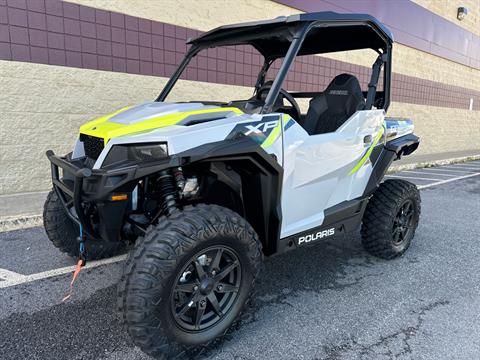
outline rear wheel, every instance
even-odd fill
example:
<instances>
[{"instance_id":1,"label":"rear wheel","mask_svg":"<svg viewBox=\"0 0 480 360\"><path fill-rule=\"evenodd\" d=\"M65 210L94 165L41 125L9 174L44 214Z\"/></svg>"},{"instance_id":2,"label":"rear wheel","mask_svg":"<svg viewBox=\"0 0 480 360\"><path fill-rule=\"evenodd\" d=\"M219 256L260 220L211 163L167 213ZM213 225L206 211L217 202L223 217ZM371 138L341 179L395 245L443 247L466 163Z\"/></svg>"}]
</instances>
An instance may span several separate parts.
<instances>
[{"instance_id":1,"label":"rear wheel","mask_svg":"<svg viewBox=\"0 0 480 360\"><path fill-rule=\"evenodd\" d=\"M62 204L54 189L48 195L44 206L43 217L44 227L48 237L55 247L72 257L79 257L79 245L77 238L79 235L79 227L68 217ZM122 252L125 248L125 244L121 241L115 242L100 241L91 239L86 239L85 244L87 258L92 260L111 257Z\"/></svg>"},{"instance_id":2,"label":"rear wheel","mask_svg":"<svg viewBox=\"0 0 480 360\"><path fill-rule=\"evenodd\" d=\"M198 205L188 207L160 220L158 224L149 228L143 238L139 239L128 257L124 274L118 288L118 305L126 324L127 330L137 346L152 356L168 358L185 358L186 353L194 353L203 346L224 335L235 321L252 295L252 291L262 263L261 245L255 232L243 218L229 209L214 205Z\"/></svg>"},{"instance_id":3,"label":"rear wheel","mask_svg":"<svg viewBox=\"0 0 480 360\"><path fill-rule=\"evenodd\" d=\"M408 248L413 238L419 221L420 211L420 195L416 186L408 181L400 180L387 180L379 186L368 203L364 216L362 226L362 242L365 249L370 253L375 256L386 259L391 259L402 255Z\"/></svg>"}]
</instances>

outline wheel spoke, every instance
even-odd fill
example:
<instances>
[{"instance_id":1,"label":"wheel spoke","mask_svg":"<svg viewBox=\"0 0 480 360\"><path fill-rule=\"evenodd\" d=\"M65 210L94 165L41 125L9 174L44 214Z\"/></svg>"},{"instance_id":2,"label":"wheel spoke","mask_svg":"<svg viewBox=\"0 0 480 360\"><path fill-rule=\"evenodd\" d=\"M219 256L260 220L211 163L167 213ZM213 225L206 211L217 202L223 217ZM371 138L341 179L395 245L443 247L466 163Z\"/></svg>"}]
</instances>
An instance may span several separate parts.
<instances>
[{"instance_id":1,"label":"wheel spoke","mask_svg":"<svg viewBox=\"0 0 480 360\"><path fill-rule=\"evenodd\" d=\"M414 212L413 209L408 213L406 215L406 219L407 225L412 220L414 216Z\"/></svg>"},{"instance_id":2,"label":"wheel spoke","mask_svg":"<svg viewBox=\"0 0 480 360\"><path fill-rule=\"evenodd\" d=\"M215 245L202 250L191 256L177 275L174 285L171 290L170 303L171 315L177 325L184 329L193 333L203 331L222 321L224 317L238 301L242 279L241 263L235 251L227 246Z\"/></svg>"},{"instance_id":3,"label":"wheel spoke","mask_svg":"<svg viewBox=\"0 0 480 360\"><path fill-rule=\"evenodd\" d=\"M180 283L182 284L177 284L175 287L175 291L180 292L185 292L190 293L195 291L194 288L195 286L199 286L198 285L197 283Z\"/></svg>"},{"instance_id":4,"label":"wheel spoke","mask_svg":"<svg viewBox=\"0 0 480 360\"><path fill-rule=\"evenodd\" d=\"M196 305L195 320L195 324L194 324L196 329L199 329L202 319L203 316L205 312L206 307L204 304L202 307L201 302L201 300L199 300Z\"/></svg>"},{"instance_id":5,"label":"wheel spoke","mask_svg":"<svg viewBox=\"0 0 480 360\"><path fill-rule=\"evenodd\" d=\"M215 269L219 269L220 261L222 257L223 253L223 249L218 249L209 267L209 272L210 272Z\"/></svg>"},{"instance_id":6,"label":"wheel spoke","mask_svg":"<svg viewBox=\"0 0 480 360\"><path fill-rule=\"evenodd\" d=\"M200 294L198 293L194 293L189 299L189 300L185 302L185 304L181 307L180 311L176 312L176 317L180 317L184 314L199 300L200 296Z\"/></svg>"},{"instance_id":7,"label":"wheel spoke","mask_svg":"<svg viewBox=\"0 0 480 360\"><path fill-rule=\"evenodd\" d=\"M229 273L233 271L239 264L237 260L229 264L224 268L222 270L219 274L214 277L215 281L219 281L226 277Z\"/></svg>"},{"instance_id":8,"label":"wheel spoke","mask_svg":"<svg viewBox=\"0 0 480 360\"><path fill-rule=\"evenodd\" d=\"M216 292L221 293L236 292L240 289L238 287L227 283L220 282L217 286L215 290Z\"/></svg>"},{"instance_id":9,"label":"wheel spoke","mask_svg":"<svg viewBox=\"0 0 480 360\"><path fill-rule=\"evenodd\" d=\"M411 212L412 209L413 211L412 207L412 203L411 202L407 202L405 205L405 213L407 214Z\"/></svg>"},{"instance_id":10,"label":"wheel spoke","mask_svg":"<svg viewBox=\"0 0 480 360\"><path fill-rule=\"evenodd\" d=\"M401 235L401 231L399 227L395 228L393 235L393 239L395 243L399 242L399 239Z\"/></svg>"},{"instance_id":11,"label":"wheel spoke","mask_svg":"<svg viewBox=\"0 0 480 360\"><path fill-rule=\"evenodd\" d=\"M414 208L412 203L410 202L409 202L405 204L404 215L405 220L407 221L411 219L413 217L414 213Z\"/></svg>"},{"instance_id":12,"label":"wheel spoke","mask_svg":"<svg viewBox=\"0 0 480 360\"><path fill-rule=\"evenodd\" d=\"M212 306L216 314L221 317L223 314L220 307L218 300L216 296L212 291L207 297L207 298Z\"/></svg>"},{"instance_id":13,"label":"wheel spoke","mask_svg":"<svg viewBox=\"0 0 480 360\"><path fill-rule=\"evenodd\" d=\"M198 279L203 279L206 275L205 271L203 267L199 262L197 258L194 262L195 268L197 273Z\"/></svg>"}]
</instances>

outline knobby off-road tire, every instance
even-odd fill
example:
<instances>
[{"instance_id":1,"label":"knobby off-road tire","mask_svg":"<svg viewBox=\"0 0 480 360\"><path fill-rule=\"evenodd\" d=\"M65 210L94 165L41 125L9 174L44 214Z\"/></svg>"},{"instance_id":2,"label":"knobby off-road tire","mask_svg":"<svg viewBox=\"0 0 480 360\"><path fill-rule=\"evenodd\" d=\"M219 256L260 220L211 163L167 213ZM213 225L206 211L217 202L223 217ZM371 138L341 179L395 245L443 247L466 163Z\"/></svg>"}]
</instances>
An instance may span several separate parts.
<instances>
[{"instance_id":1,"label":"knobby off-road tire","mask_svg":"<svg viewBox=\"0 0 480 360\"><path fill-rule=\"evenodd\" d=\"M410 245L419 221L420 211L420 195L416 186L408 181L400 180L387 180L375 191L367 206L363 219L361 232L362 238L362 243L366 251L375 256L385 259L392 259L401 255L407 250Z\"/></svg>"},{"instance_id":2,"label":"knobby off-road tire","mask_svg":"<svg viewBox=\"0 0 480 360\"><path fill-rule=\"evenodd\" d=\"M44 206L43 217L44 227L48 237L55 247L56 247L62 252L67 254L72 257L78 257L79 253L79 244L76 239L79 235L79 227L68 217L62 204L56 192L53 189L48 195ZM86 238L85 244L87 260L92 260L110 257L120 253L125 250L125 245L122 241L114 242L100 241Z\"/></svg>"},{"instance_id":3,"label":"knobby off-road tire","mask_svg":"<svg viewBox=\"0 0 480 360\"><path fill-rule=\"evenodd\" d=\"M258 236L246 220L231 210L215 205L189 206L166 217L161 218L158 224L149 228L144 237L138 239L134 249L129 254L123 275L118 287L118 307L128 332L135 343L141 350L154 357L168 359L181 358L198 353L216 339L223 337L251 299L255 281L262 267L263 256ZM209 281L229 270L229 274L209 290ZM214 309L211 293L224 306L220 316ZM221 286L224 293L217 293ZM181 315L182 309L187 311Z\"/></svg>"}]
</instances>

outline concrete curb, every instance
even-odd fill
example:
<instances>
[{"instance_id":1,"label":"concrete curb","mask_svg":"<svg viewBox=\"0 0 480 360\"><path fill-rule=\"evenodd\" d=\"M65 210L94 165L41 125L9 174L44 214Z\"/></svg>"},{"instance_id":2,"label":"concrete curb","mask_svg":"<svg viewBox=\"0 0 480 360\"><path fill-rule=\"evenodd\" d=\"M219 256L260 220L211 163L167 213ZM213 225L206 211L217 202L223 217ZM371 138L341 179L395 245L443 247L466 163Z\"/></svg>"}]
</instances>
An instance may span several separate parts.
<instances>
[{"instance_id":1,"label":"concrete curb","mask_svg":"<svg viewBox=\"0 0 480 360\"><path fill-rule=\"evenodd\" d=\"M3 232L22 229L39 226L43 226L43 215L17 215L19 216L6 217L0 218L0 233Z\"/></svg>"},{"instance_id":2,"label":"concrete curb","mask_svg":"<svg viewBox=\"0 0 480 360\"><path fill-rule=\"evenodd\" d=\"M480 160L480 154L476 155L472 155L461 157L428 161L405 164L396 165L394 164L388 169L387 173L389 174L398 172L406 170L410 170L418 168L425 168L446 165L456 163L461 163L469 161Z\"/></svg>"},{"instance_id":3,"label":"concrete curb","mask_svg":"<svg viewBox=\"0 0 480 360\"><path fill-rule=\"evenodd\" d=\"M17 216L0 217L0 232L4 232L9 231L22 229L39 226L43 226L43 219L42 215L15 215ZM406 164L396 165L391 166L387 172L389 174L406 170L410 170L418 168L424 168L465 162L469 161L480 160L480 153L479 155L475 155L460 157L446 159L442 159L429 161Z\"/></svg>"}]
</instances>

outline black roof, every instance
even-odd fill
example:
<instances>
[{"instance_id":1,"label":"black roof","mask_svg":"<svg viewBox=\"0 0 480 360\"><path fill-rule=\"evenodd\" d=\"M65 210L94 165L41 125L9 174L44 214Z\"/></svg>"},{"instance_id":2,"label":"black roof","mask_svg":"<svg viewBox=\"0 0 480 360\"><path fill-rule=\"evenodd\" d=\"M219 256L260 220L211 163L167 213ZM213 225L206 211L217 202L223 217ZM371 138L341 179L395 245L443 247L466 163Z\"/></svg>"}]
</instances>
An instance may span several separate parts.
<instances>
[{"instance_id":1,"label":"black roof","mask_svg":"<svg viewBox=\"0 0 480 360\"><path fill-rule=\"evenodd\" d=\"M383 49L393 42L393 36L390 30L374 17L366 14L344 14L332 12L317 12L315 13L305 13L261 21L251 22L221 26L205 33L198 37L187 42L202 48L214 46L248 44L252 45L267 58L276 58L285 56L295 33L301 28L314 24L315 28L309 32L298 55L316 54L368 48L377 49Z\"/></svg>"}]
</instances>

